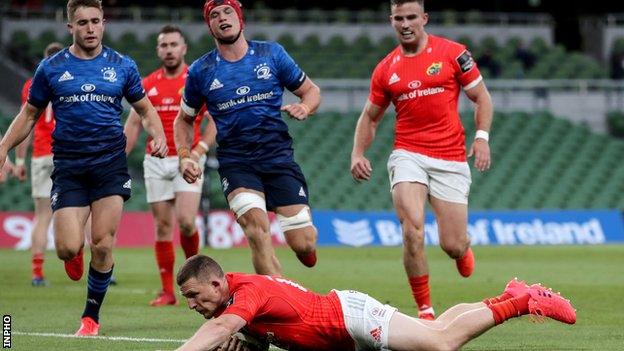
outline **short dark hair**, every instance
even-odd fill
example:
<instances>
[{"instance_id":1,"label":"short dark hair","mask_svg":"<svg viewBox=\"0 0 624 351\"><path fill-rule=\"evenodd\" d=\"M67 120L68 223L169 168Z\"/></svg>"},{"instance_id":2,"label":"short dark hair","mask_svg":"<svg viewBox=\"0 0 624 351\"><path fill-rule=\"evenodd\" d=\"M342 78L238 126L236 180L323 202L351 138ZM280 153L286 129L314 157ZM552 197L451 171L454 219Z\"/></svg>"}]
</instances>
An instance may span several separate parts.
<instances>
[{"instance_id":1,"label":"short dark hair","mask_svg":"<svg viewBox=\"0 0 624 351\"><path fill-rule=\"evenodd\" d=\"M413 2L417 2L424 10L424 0L390 0L391 7L392 6L397 6L402 5L406 3Z\"/></svg>"},{"instance_id":2,"label":"short dark hair","mask_svg":"<svg viewBox=\"0 0 624 351\"><path fill-rule=\"evenodd\" d=\"M71 21L76 10L80 7L93 7L99 9L103 13L103 9L101 0L69 0L67 4L67 14L69 21Z\"/></svg>"},{"instance_id":3,"label":"short dark hair","mask_svg":"<svg viewBox=\"0 0 624 351\"><path fill-rule=\"evenodd\" d=\"M185 37L185 36L181 29L178 26L170 24L166 24L168 25L163 26L158 34L160 35L160 34L179 33L184 39Z\"/></svg>"},{"instance_id":4,"label":"short dark hair","mask_svg":"<svg viewBox=\"0 0 624 351\"><path fill-rule=\"evenodd\" d=\"M176 283L180 286L192 278L196 278L199 281L206 282L213 276L220 278L224 277L224 273L220 265L216 261L209 257L204 255L195 255L186 260L186 261L179 270L176 277Z\"/></svg>"},{"instance_id":5,"label":"short dark hair","mask_svg":"<svg viewBox=\"0 0 624 351\"><path fill-rule=\"evenodd\" d=\"M44 57L49 57L62 50L63 49L63 45L61 43L55 42L51 42L53 43L48 44L45 49L44 52Z\"/></svg>"}]
</instances>

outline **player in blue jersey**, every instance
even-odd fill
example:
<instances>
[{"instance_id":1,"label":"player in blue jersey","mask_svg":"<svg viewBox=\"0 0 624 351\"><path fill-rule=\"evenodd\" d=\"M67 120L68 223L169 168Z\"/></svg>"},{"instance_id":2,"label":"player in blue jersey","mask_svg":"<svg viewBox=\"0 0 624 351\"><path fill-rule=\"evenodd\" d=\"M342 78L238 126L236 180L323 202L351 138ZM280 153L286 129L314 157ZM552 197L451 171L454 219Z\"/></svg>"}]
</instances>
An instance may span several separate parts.
<instances>
[{"instance_id":1,"label":"player in blue jersey","mask_svg":"<svg viewBox=\"0 0 624 351\"><path fill-rule=\"evenodd\" d=\"M27 102L16 117L0 144L0 169L9 150L21 142L29 134L41 112L51 101L56 120L53 136L54 170L52 175L53 185L51 199L57 255L64 261L67 274L72 280L79 280L83 273L83 247L85 239L84 226L91 213L92 217L90 246L91 253L86 304L77 336L97 335L99 330L99 311L111 279L113 268L112 252L116 231L121 218L123 203L131 195L131 180L128 173L125 151L126 142L120 117L123 110L121 101L124 96L142 118L144 127L153 138L152 149L155 156L164 157L167 153L167 146L161 122L155 109L145 95L136 65L132 60L101 44L104 28L103 11L100 0L70 0L67 5L68 27L73 37L73 44L41 62L35 73Z\"/></svg>"},{"instance_id":2,"label":"player in blue jersey","mask_svg":"<svg viewBox=\"0 0 624 351\"><path fill-rule=\"evenodd\" d=\"M286 124L282 118L281 111L298 120L306 120L320 105L320 90L305 74L279 44L271 42L246 41L243 31L244 23L240 4L235 0L211 0L204 5L204 17L216 42L217 48L195 61L189 69L180 111L175 122L175 139L183 177L189 182L195 182L201 174L200 168L189 152L193 133L193 120L204 102L217 127L219 171L224 192L230 207L244 231L252 250L252 261L256 272L260 274L281 274L281 267L273 249L266 210L271 210L276 213L287 242L302 263L311 268L316 262L316 229L313 224L308 201L308 191L305 179L294 159L291 138ZM300 102L282 107L282 95L285 87L300 98Z\"/></svg>"}]
</instances>

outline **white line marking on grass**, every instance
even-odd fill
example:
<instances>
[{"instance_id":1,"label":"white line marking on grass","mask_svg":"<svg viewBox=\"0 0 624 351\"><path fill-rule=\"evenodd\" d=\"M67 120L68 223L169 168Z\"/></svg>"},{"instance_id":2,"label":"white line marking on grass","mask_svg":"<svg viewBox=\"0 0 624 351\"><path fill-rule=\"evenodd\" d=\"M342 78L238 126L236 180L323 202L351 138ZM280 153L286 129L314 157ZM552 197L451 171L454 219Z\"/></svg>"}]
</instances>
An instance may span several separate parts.
<instances>
[{"instance_id":1,"label":"white line marking on grass","mask_svg":"<svg viewBox=\"0 0 624 351\"><path fill-rule=\"evenodd\" d=\"M162 342L167 343L183 343L187 340L177 339L168 339L146 338L138 338L119 336L97 336L79 337L72 334L48 333L25 332L13 331L14 336L15 335L33 336L42 337L71 338L82 339L95 339L111 341L121 341L144 342L151 342L158 343Z\"/></svg>"}]
</instances>

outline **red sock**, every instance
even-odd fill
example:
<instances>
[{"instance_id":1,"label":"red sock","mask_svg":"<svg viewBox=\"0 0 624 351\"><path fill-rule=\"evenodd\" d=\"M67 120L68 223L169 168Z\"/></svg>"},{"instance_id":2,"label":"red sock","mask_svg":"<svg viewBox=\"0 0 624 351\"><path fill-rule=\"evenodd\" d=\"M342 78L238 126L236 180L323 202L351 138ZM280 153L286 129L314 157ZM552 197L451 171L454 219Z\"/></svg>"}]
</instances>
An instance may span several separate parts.
<instances>
[{"instance_id":1,"label":"red sock","mask_svg":"<svg viewBox=\"0 0 624 351\"><path fill-rule=\"evenodd\" d=\"M192 256L196 255L199 251L199 236L197 230L190 236L180 235L180 242L184 252L187 259Z\"/></svg>"},{"instance_id":2,"label":"red sock","mask_svg":"<svg viewBox=\"0 0 624 351\"><path fill-rule=\"evenodd\" d=\"M417 305L419 310L424 309L431 307L430 294L429 283L428 285L429 278L429 274L421 276L413 277L408 277L409 282L412 292L413 297Z\"/></svg>"},{"instance_id":3,"label":"red sock","mask_svg":"<svg viewBox=\"0 0 624 351\"><path fill-rule=\"evenodd\" d=\"M513 296L505 292L503 292L503 293L495 297L487 298L482 301L487 305L489 305L499 303L510 299L514 297Z\"/></svg>"},{"instance_id":4,"label":"red sock","mask_svg":"<svg viewBox=\"0 0 624 351\"><path fill-rule=\"evenodd\" d=\"M494 320L496 325L502 324L502 323L511 318L517 317L523 315L528 314L529 310L528 303L530 296L529 294L525 294L520 297L516 298L511 298L501 302L492 304L487 306L492 311Z\"/></svg>"},{"instance_id":5,"label":"red sock","mask_svg":"<svg viewBox=\"0 0 624 351\"><path fill-rule=\"evenodd\" d=\"M155 241L155 249L156 259L159 270L163 291L170 293L174 293L173 286L173 272L174 268L175 256L174 246L172 241Z\"/></svg>"},{"instance_id":6,"label":"red sock","mask_svg":"<svg viewBox=\"0 0 624 351\"><path fill-rule=\"evenodd\" d=\"M44 253L37 253L39 254L34 254L32 257L32 277L34 278L43 279L44 276L43 271L44 257Z\"/></svg>"},{"instance_id":7,"label":"red sock","mask_svg":"<svg viewBox=\"0 0 624 351\"><path fill-rule=\"evenodd\" d=\"M314 250L310 253L306 254L297 254L297 258L307 267L312 267L316 265L317 259L316 250Z\"/></svg>"}]
</instances>

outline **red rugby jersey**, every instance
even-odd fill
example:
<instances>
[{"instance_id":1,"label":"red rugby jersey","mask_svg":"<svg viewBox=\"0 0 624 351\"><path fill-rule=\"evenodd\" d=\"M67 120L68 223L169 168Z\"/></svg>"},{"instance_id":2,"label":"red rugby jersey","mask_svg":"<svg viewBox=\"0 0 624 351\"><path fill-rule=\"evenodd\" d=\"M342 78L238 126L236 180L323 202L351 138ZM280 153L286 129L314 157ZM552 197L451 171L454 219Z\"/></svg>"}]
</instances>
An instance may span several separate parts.
<instances>
[{"instance_id":1,"label":"red rugby jersey","mask_svg":"<svg viewBox=\"0 0 624 351\"><path fill-rule=\"evenodd\" d=\"M244 330L256 338L268 341L281 348L289 350L305 351L354 350L354 342L346 330L341 305L336 292L331 292L326 295L319 295L289 280L277 277L236 273L227 273L226 277L229 286L231 297L228 305L214 315L234 314L244 319L247 323Z\"/></svg>"},{"instance_id":2,"label":"red rugby jersey","mask_svg":"<svg viewBox=\"0 0 624 351\"><path fill-rule=\"evenodd\" d=\"M453 161L466 161L464 130L458 112L458 100L461 89L469 89L477 85L482 79L476 64L466 47L450 40L429 34L426 47L419 54L409 57L403 54L400 46L387 55L376 67L372 75L369 99L374 105L387 106L391 101L394 105L396 114L395 139L394 148L407 150L435 158Z\"/></svg>"},{"instance_id":3,"label":"red rugby jersey","mask_svg":"<svg viewBox=\"0 0 624 351\"><path fill-rule=\"evenodd\" d=\"M39 118L34 126L33 143L33 150L32 157L40 157L52 155L52 134L54 130L55 124L54 114L51 105L48 106ZM29 91L32 83L32 78L26 81L22 89L21 100L24 105L28 100Z\"/></svg>"},{"instance_id":4,"label":"red rugby jersey","mask_svg":"<svg viewBox=\"0 0 624 351\"><path fill-rule=\"evenodd\" d=\"M169 149L168 156L177 156L173 132L174 130L173 124L180 108L180 103L185 84L185 80L188 74L188 67L186 64L184 69L178 76L171 78L167 78L163 68L160 68L143 79L143 85L146 92L147 96L157 111L161 119L167 140L167 144ZM195 131L193 141L193 147L198 143L200 138L202 117L206 110L203 107L195 121ZM152 138L148 136L146 148L146 153L151 154L150 142Z\"/></svg>"}]
</instances>

